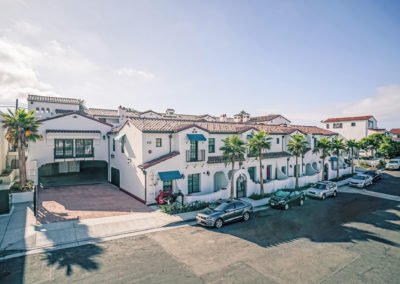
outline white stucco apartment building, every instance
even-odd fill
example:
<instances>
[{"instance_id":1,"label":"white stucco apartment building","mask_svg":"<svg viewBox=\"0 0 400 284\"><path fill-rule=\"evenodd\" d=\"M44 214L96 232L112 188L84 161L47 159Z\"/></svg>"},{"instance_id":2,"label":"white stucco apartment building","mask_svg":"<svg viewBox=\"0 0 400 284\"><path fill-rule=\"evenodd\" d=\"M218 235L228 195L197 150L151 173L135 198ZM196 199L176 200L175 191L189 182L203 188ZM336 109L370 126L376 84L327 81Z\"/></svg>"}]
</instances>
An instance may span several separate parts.
<instances>
[{"instance_id":1,"label":"white stucco apartment building","mask_svg":"<svg viewBox=\"0 0 400 284\"><path fill-rule=\"evenodd\" d=\"M295 183L295 171L299 172L301 186L322 179L321 168L325 167L326 178L336 177L336 164L334 157L326 159L325 166L321 164L320 157L312 151L317 140L323 137L333 138L337 133L314 126L290 125L290 121L280 115L253 117L243 111L240 118L230 118L225 115L220 116L176 114L172 108L163 113L150 111L141 112L122 107L117 110L93 109L79 110L80 100L50 97L28 96L28 108L34 110L41 122L39 132L44 138L40 141L28 145L28 177L38 184L50 185L66 177L67 182L102 182L111 182L127 193L147 204L153 204L160 190L180 191L184 196L185 202L202 201L210 201L228 197L230 192L230 179L234 180L235 197L249 196L254 193L259 193L259 182L263 183L266 192L282 188L293 188ZM231 165L225 165L220 149L223 139L233 134L238 134L246 142L253 133L264 129L271 137L271 149L263 153L263 181L259 178L259 161L247 153L231 172ZM303 134L308 142L308 149L304 156L299 159L299 169L295 168L295 158L288 153L287 144L293 134ZM340 175L348 173L350 169L339 156Z\"/></svg>"},{"instance_id":2,"label":"white stucco apartment building","mask_svg":"<svg viewBox=\"0 0 400 284\"><path fill-rule=\"evenodd\" d=\"M380 133L385 132L385 129L379 129L377 125L377 120L371 115L367 115L365 116L347 117L343 117L329 118L322 121L326 130L330 130L335 132L339 134L348 140L353 139L358 141L367 136L374 133Z\"/></svg>"}]
</instances>

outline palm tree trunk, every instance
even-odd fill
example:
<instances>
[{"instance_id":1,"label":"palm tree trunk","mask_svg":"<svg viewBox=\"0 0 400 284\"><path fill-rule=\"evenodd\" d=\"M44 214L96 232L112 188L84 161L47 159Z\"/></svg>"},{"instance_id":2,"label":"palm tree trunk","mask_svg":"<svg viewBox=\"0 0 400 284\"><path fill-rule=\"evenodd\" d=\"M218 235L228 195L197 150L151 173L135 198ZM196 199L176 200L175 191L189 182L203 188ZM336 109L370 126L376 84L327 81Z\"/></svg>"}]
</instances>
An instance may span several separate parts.
<instances>
[{"instance_id":1,"label":"palm tree trunk","mask_svg":"<svg viewBox=\"0 0 400 284\"><path fill-rule=\"evenodd\" d=\"M351 163L352 171L352 175L354 175L354 157L353 148L351 148Z\"/></svg>"},{"instance_id":2,"label":"palm tree trunk","mask_svg":"<svg viewBox=\"0 0 400 284\"><path fill-rule=\"evenodd\" d=\"M231 182L231 186L230 199L233 200L234 198L234 161L232 161L232 167Z\"/></svg>"},{"instance_id":3,"label":"palm tree trunk","mask_svg":"<svg viewBox=\"0 0 400 284\"><path fill-rule=\"evenodd\" d=\"M259 157L259 164L260 170L259 168L260 176L260 195L262 195L263 197L264 193L263 179L262 162L262 157L261 152L260 150Z\"/></svg>"},{"instance_id":4,"label":"palm tree trunk","mask_svg":"<svg viewBox=\"0 0 400 284\"><path fill-rule=\"evenodd\" d=\"M339 149L336 154L337 154L337 180L339 180L339 153L340 155Z\"/></svg>"},{"instance_id":5,"label":"palm tree trunk","mask_svg":"<svg viewBox=\"0 0 400 284\"><path fill-rule=\"evenodd\" d=\"M298 173L299 175L298 171L299 173L298 164L298 156L296 156L296 182L295 187L297 190L298 186Z\"/></svg>"},{"instance_id":6,"label":"palm tree trunk","mask_svg":"<svg viewBox=\"0 0 400 284\"><path fill-rule=\"evenodd\" d=\"M20 140L19 140L17 145L18 153L19 169L20 181L21 187L25 186L27 181L26 172L26 166L25 151L22 144Z\"/></svg>"},{"instance_id":7,"label":"palm tree trunk","mask_svg":"<svg viewBox=\"0 0 400 284\"><path fill-rule=\"evenodd\" d=\"M324 165L325 157L323 157L322 160L322 167L321 171L322 173L322 177L321 179L323 182L324 178L325 169Z\"/></svg>"}]
</instances>

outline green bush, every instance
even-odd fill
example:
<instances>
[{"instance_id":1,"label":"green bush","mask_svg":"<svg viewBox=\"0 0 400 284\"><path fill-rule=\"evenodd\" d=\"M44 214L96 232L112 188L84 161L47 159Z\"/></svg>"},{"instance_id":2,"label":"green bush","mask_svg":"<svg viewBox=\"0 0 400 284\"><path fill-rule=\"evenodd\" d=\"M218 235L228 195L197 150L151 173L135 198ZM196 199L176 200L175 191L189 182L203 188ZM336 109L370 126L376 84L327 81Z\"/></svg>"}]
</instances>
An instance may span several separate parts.
<instances>
[{"instance_id":1,"label":"green bush","mask_svg":"<svg viewBox=\"0 0 400 284\"><path fill-rule=\"evenodd\" d=\"M34 187L34 184L32 180L28 180L25 186L22 187L20 183L21 182L15 182L11 185L10 190L12 192L25 192L32 191Z\"/></svg>"},{"instance_id":2,"label":"green bush","mask_svg":"<svg viewBox=\"0 0 400 284\"><path fill-rule=\"evenodd\" d=\"M194 202L190 204L187 204L183 205L178 202L174 202L176 203L160 205L160 208L162 212L169 214L176 214L201 210L209 206L209 202Z\"/></svg>"}]
</instances>

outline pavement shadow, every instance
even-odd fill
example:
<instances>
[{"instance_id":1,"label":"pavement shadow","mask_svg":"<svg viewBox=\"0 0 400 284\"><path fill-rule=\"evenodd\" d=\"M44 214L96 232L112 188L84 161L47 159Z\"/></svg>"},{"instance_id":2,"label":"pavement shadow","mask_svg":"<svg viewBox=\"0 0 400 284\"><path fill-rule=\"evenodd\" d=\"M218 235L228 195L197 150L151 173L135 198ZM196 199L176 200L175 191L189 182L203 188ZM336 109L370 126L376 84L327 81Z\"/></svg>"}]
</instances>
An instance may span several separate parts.
<instances>
[{"instance_id":1,"label":"pavement shadow","mask_svg":"<svg viewBox=\"0 0 400 284\"><path fill-rule=\"evenodd\" d=\"M367 196L363 196L356 194L341 194L339 198L322 201L316 200L307 200L304 207L294 207L287 211L277 210L273 209L259 212L248 222L240 222L227 225L219 230L215 230L216 233L228 234L257 244L263 247L268 247L275 246L302 238L306 238L314 242L330 243L335 242L377 241L395 247L400 247L400 244L381 235L374 232L373 228L399 232L400 226L394 222L399 221L399 216L393 211L399 211L398 202L390 201ZM341 203L338 208L338 201Z\"/></svg>"},{"instance_id":2,"label":"pavement shadow","mask_svg":"<svg viewBox=\"0 0 400 284\"><path fill-rule=\"evenodd\" d=\"M68 244L72 238L75 242L75 244L82 245L80 246L56 250L49 249L44 252L42 259L47 261L47 265L50 267L57 267L55 268L65 270L65 275L70 276L73 274L75 269L78 269L90 272L97 270L100 268L99 262L95 259L105 252L103 248L96 244L97 239L90 238L87 225L78 223L76 229L67 229L63 231L58 230L54 231L49 230L45 232L45 237L49 240L62 245L63 240ZM90 245L81 243L90 239ZM64 237L59 235L64 234Z\"/></svg>"}]
</instances>

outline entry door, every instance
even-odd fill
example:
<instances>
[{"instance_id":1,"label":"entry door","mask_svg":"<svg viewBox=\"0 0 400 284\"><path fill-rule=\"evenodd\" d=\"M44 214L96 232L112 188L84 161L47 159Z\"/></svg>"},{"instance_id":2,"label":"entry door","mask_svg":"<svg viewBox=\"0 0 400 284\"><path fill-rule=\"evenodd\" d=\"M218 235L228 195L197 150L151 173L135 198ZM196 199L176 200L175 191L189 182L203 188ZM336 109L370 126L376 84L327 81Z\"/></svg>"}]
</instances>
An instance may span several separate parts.
<instances>
[{"instance_id":1,"label":"entry door","mask_svg":"<svg viewBox=\"0 0 400 284\"><path fill-rule=\"evenodd\" d=\"M272 178L272 166L270 165L268 165L266 169L266 178L267 180L271 180Z\"/></svg>"},{"instance_id":2,"label":"entry door","mask_svg":"<svg viewBox=\"0 0 400 284\"><path fill-rule=\"evenodd\" d=\"M111 168L111 183L118 187L120 187L120 172L119 170L115 168Z\"/></svg>"},{"instance_id":3,"label":"entry door","mask_svg":"<svg viewBox=\"0 0 400 284\"><path fill-rule=\"evenodd\" d=\"M241 175L240 175L237 180L236 187L237 185L237 198L246 197L246 187L247 185L245 176Z\"/></svg>"}]
</instances>

